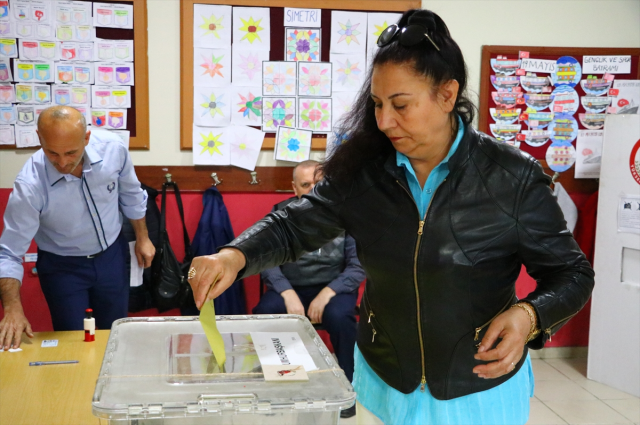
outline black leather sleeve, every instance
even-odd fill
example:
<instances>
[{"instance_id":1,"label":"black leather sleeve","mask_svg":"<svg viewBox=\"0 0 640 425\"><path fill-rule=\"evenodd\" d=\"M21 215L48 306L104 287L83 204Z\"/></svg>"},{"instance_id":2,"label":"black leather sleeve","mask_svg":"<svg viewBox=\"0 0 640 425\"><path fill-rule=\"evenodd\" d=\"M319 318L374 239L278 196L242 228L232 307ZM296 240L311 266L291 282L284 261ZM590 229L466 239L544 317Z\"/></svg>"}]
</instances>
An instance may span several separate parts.
<instances>
[{"instance_id":1,"label":"black leather sleeve","mask_svg":"<svg viewBox=\"0 0 640 425\"><path fill-rule=\"evenodd\" d=\"M304 195L300 200L292 202L283 209L269 213L262 219L246 230L233 241L221 248L230 247L238 249L246 256L246 267L238 273L238 278L254 275L263 270L289 262L297 261L304 254L318 249L344 232L343 225L339 217L340 210L343 204L344 197L337 188L326 180L321 180L309 195Z\"/></svg>"},{"instance_id":2,"label":"black leather sleeve","mask_svg":"<svg viewBox=\"0 0 640 425\"><path fill-rule=\"evenodd\" d=\"M531 159L529 172L522 189L517 210L519 247L519 255L528 272L537 282L537 288L522 301L529 302L536 310L541 330L541 335L527 345L531 348L538 349L544 347L544 342L582 308L590 297L594 284L594 271L566 226L563 214L549 186L550 178L543 171L538 161Z\"/></svg>"}]
</instances>

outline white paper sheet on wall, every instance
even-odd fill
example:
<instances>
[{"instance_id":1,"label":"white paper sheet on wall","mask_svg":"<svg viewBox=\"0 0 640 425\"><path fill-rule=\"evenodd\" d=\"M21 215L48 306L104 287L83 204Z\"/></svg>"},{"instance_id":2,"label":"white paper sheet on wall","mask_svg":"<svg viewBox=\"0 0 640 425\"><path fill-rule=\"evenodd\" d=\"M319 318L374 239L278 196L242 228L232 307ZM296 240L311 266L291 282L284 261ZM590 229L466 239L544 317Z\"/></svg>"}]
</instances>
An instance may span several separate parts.
<instances>
[{"instance_id":1,"label":"white paper sheet on wall","mask_svg":"<svg viewBox=\"0 0 640 425\"><path fill-rule=\"evenodd\" d=\"M269 51L263 50L236 50L235 47L232 51L232 82L234 86L260 86L262 83L262 61L269 61Z\"/></svg>"},{"instance_id":2,"label":"white paper sheet on wall","mask_svg":"<svg viewBox=\"0 0 640 425\"><path fill-rule=\"evenodd\" d=\"M231 101L228 88L218 87L194 87L194 110L193 114L194 124L199 126L218 127L229 125L231 121Z\"/></svg>"},{"instance_id":3,"label":"white paper sheet on wall","mask_svg":"<svg viewBox=\"0 0 640 425\"><path fill-rule=\"evenodd\" d=\"M193 125L193 161L194 165L230 165L230 147L231 137L224 127L202 127Z\"/></svg>"},{"instance_id":4,"label":"white paper sheet on wall","mask_svg":"<svg viewBox=\"0 0 640 425\"><path fill-rule=\"evenodd\" d=\"M219 48L230 48L232 41L231 35L232 21L232 6L194 4L194 21L193 25L194 31L194 47Z\"/></svg>"},{"instance_id":5,"label":"white paper sheet on wall","mask_svg":"<svg viewBox=\"0 0 640 425\"><path fill-rule=\"evenodd\" d=\"M366 53L366 44L367 38L366 34L367 28L367 13L361 12L353 12L331 11L331 19L330 52L335 53Z\"/></svg>"},{"instance_id":6,"label":"white paper sheet on wall","mask_svg":"<svg viewBox=\"0 0 640 425\"><path fill-rule=\"evenodd\" d=\"M225 130L230 133L230 164L245 169L253 171L256 165L264 139L265 134L260 130L244 126L230 126Z\"/></svg>"},{"instance_id":7,"label":"white paper sheet on wall","mask_svg":"<svg viewBox=\"0 0 640 425\"><path fill-rule=\"evenodd\" d=\"M270 50L270 35L271 31L270 20L270 8L248 7L233 7L233 34L232 38L233 42L233 49L242 50Z\"/></svg>"},{"instance_id":8,"label":"white paper sheet on wall","mask_svg":"<svg viewBox=\"0 0 640 425\"><path fill-rule=\"evenodd\" d=\"M367 68L366 56L364 53L350 54L341 54L331 53L330 58L333 65L332 69L333 81L332 86L333 92L344 91L359 91L366 78Z\"/></svg>"},{"instance_id":9,"label":"white paper sheet on wall","mask_svg":"<svg viewBox=\"0 0 640 425\"><path fill-rule=\"evenodd\" d=\"M231 84L231 49L216 49L194 48L194 86L207 87L225 87Z\"/></svg>"},{"instance_id":10,"label":"white paper sheet on wall","mask_svg":"<svg viewBox=\"0 0 640 425\"><path fill-rule=\"evenodd\" d=\"M262 104L261 87L238 87L232 86L230 90L231 116L231 123L240 125L257 126L261 126L262 120Z\"/></svg>"},{"instance_id":11,"label":"white paper sheet on wall","mask_svg":"<svg viewBox=\"0 0 640 425\"><path fill-rule=\"evenodd\" d=\"M604 136L604 130L579 130L576 145L576 149L575 178L599 178L601 165L603 140Z\"/></svg>"}]
</instances>

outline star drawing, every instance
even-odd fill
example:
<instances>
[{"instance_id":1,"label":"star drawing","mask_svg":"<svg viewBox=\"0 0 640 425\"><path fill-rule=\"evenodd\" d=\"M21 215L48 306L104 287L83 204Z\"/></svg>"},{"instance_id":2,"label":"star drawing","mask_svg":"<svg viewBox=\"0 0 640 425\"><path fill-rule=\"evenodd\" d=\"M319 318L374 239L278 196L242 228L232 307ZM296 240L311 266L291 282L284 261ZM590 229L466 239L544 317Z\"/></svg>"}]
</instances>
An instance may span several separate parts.
<instances>
[{"instance_id":1,"label":"star drawing","mask_svg":"<svg viewBox=\"0 0 640 425\"><path fill-rule=\"evenodd\" d=\"M217 75L224 78L223 74L219 71L224 67L218 62L225 56L223 55L217 58L213 54L210 59L208 57L202 56L204 63L199 66L205 69L202 75L208 75L213 78Z\"/></svg>"},{"instance_id":2,"label":"star drawing","mask_svg":"<svg viewBox=\"0 0 640 425\"><path fill-rule=\"evenodd\" d=\"M204 102L199 105L204 108L204 110L201 116L205 116L207 113L213 118L217 114L224 117L223 111L219 108L225 106L225 104L221 102L223 95L216 97L215 93L211 93L211 95L209 96L202 95Z\"/></svg>"},{"instance_id":3,"label":"star drawing","mask_svg":"<svg viewBox=\"0 0 640 425\"><path fill-rule=\"evenodd\" d=\"M378 38L381 34L389 25L388 26L386 19L383 24L380 26L374 24L376 31L372 34Z\"/></svg>"},{"instance_id":4,"label":"star drawing","mask_svg":"<svg viewBox=\"0 0 640 425\"><path fill-rule=\"evenodd\" d=\"M245 58L242 54L239 55L242 61L239 65L239 68L242 69L244 74L251 80L253 80L254 74L261 72L261 64L259 61L258 54L253 54L249 53Z\"/></svg>"},{"instance_id":5,"label":"star drawing","mask_svg":"<svg viewBox=\"0 0 640 425\"><path fill-rule=\"evenodd\" d=\"M357 82L362 71L358 67L359 63L351 63L348 58L345 63L339 62L338 63L340 67L336 72L339 74L337 82L343 85L351 84Z\"/></svg>"},{"instance_id":6,"label":"star drawing","mask_svg":"<svg viewBox=\"0 0 640 425\"><path fill-rule=\"evenodd\" d=\"M262 97L255 97L250 91L246 97L239 93L238 94L241 100L237 105L241 107L238 111L243 113L243 117L247 118L252 119L251 113L257 117L261 116L262 102Z\"/></svg>"},{"instance_id":7,"label":"star drawing","mask_svg":"<svg viewBox=\"0 0 640 425\"><path fill-rule=\"evenodd\" d=\"M257 21L254 21L253 17L250 17L248 22L241 18L240 19L244 25L238 29L247 33L242 37L241 41L247 39L249 43L253 43L256 39L262 41L257 31L261 31L265 28L259 26L260 22L261 22L262 18Z\"/></svg>"},{"instance_id":8,"label":"star drawing","mask_svg":"<svg viewBox=\"0 0 640 425\"><path fill-rule=\"evenodd\" d=\"M200 134L203 140L199 143L203 148L200 154L202 154L207 151L212 157L214 153L220 154L218 155L223 155L221 151L217 147L224 144L218 140L223 133L214 136L211 131L208 135Z\"/></svg>"},{"instance_id":9,"label":"star drawing","mask_svg":"<svg viewBox=\"0 0 640 425\"><path fill-rule=\"evenodd\" d=\"M362 32L356 30L360 23L352 25L349 19L346 24L340 23L339 24L341 28L338 32L341 36L338 42L346 41L349 46L352 41L359 45L357 37Z\"/></svg>"},{"instance_id":10,"label":"star drawing","mask_svg":"<svg viewBox=\"0 0 640 425\"><path fill-rule=\"evenodd\" d=\"M211 15L210 19L202 16L204 23L198 27L206 31L202 36L205 36L212 34L217 38L220 39L219 30L223 29L222 21L223 17L216 19L215 15Z\"/></svg>"}]
</instances>

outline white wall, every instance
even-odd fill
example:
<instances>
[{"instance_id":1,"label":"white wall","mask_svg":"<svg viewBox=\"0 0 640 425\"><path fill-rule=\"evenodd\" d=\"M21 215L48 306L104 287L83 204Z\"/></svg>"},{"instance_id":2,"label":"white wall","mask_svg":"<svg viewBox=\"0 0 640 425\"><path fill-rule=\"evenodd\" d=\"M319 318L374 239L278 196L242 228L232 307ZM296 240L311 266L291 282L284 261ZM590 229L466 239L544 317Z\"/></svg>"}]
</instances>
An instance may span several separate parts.
<instances>
[{"instance_id":1,"label":"white wall","mask_svg":"<svg viewBox=\"0 0 640 425\"><path fill-rule=\"evenodd\" d=\"M482 45L514 45L596 47L640 47L640 0L445 0L431 1L423 0L423 6L439 14L447 24L454 38L462 48L470 73L469 88L475 92L479 92L479 81L481 50ZM191 163L191 151L182 152L179 148L180 56L180 22L179 0L148 0L149 63L151 147L150 151L132 151L133 162L138 165L187 165ZM21 152L1 150L0 155L0 188L11 187L15 177L32 151ZM258 166L274 166L271 150L261 153Z\"/></svg>"}]
</instances>

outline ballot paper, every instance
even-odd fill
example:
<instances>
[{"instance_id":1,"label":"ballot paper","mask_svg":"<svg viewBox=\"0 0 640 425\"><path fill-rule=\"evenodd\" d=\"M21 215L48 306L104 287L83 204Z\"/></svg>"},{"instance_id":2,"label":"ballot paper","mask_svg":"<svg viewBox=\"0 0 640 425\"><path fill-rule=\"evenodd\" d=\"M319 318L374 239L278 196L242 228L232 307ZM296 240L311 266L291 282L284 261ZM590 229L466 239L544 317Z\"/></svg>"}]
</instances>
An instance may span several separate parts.
<instances>
[{"instance_id":1,"label":"ballot paper","mask_svg":"<svg viewBox=\"0 0 640 425\"><path fill-rule=\"evenodd\" d=\"M261 365L269 365L284 366L301 365L306 372L318 369L297 332L251 332L250 334L256 351L258 355Z\"/></svg>"},{"instance_id":2,"label":"ballot paper","mask_svg":"<svg viewBox=\"0 0 640 425\"><path fill-rule=\"evenodd\" d=\"M224 365L226 361L226 355L224 342L222 337L217 328L216 322L215 311L213 300L207 300L203 305L201 309L199 319L216 360L216 361L219 366L219 372L223 373L225 372Z\"/></svg>"}]
</instances>

